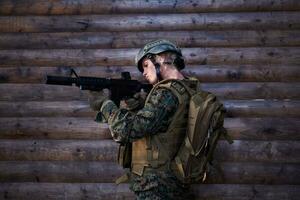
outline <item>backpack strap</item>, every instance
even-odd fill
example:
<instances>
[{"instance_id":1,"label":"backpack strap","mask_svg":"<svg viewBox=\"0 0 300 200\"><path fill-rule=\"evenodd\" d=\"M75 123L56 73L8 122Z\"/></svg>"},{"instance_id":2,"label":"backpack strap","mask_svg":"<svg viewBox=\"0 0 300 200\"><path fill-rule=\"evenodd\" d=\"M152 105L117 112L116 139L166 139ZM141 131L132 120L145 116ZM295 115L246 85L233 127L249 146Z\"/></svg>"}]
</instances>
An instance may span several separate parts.
<instances>
[{"instance_id":1,"label":"backpack strap","mask_svg":"<svg viewBox=\"0 0 300 200\"><path fill-rule=\"evenodd\" d=\"M226 141L230 144L234 143L233 142L233 140L231 136L230 136L225 128L223 128L222 133L223 131L223 135Z\"/></svg>"}]
</instances>

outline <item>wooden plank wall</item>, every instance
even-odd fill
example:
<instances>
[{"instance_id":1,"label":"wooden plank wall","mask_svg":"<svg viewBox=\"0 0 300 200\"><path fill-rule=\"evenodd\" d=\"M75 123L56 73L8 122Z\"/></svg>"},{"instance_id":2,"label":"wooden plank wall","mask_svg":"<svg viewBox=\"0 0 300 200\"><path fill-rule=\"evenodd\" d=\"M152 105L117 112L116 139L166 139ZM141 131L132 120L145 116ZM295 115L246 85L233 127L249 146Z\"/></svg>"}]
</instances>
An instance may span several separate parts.
<instances>
[{"instance_id":1,"label":"wooden plank wall","mask_svg":"<svg viewBox=\"0 0 300 200\"><path fill-rule=\"evenodd\" d=\"M220 160L224 175L224 180L213 177L204 185L193 185L192 190L198 199L225 200L271 199L276 200L299 199L300 193L300 69L300 0L263 0L255 1L233 0L192 0L188 1L134 0L99 1L93 0L29 0L25 1L11 0L0 0L0 181L0 199L26 199L30 200L51 199L130 199L134 198L125 183L117 186L113 183L116 177L122 174L122 169L115 164L117 145L111 140L107 124L98 125L93 120L94 113L88 107L86 94L77 88L43 85L45 74L62 75L68 76L72 67L81 75L113 77L118 77L121 71L130 71L135 79L143 79L133 65L134 56L142 45L149 41L160 38L174 40L182 49L187 62L185 74L196 76L202 81L204 89L215 93L222 99L228 111L225 125L236 142L230 146L224 141L220 142L216 156Z\"/></svg>"}]
</instances>

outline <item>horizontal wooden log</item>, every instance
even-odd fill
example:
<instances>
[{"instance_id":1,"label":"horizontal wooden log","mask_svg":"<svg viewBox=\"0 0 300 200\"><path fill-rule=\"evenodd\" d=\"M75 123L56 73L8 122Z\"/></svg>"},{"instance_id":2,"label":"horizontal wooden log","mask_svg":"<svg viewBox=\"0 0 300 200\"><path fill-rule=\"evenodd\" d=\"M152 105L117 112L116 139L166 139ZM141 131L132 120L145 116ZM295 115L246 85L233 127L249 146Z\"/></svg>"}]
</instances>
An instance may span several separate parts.
<instances>
[{"instance_id":1,"label":"horizontal wooden log","mask_svg":"<svg viewBox=\"0 0 300 200\"><path fill-rule=\"evenodd\" d=\"M129 189L128 184L122 184L118 185L110 183L30 183L0 183L0 192L4 199L11 200L38 200L42 199L53 200L63 200L67 199L78 200L106 200L117 199L130 200L134 199L134 194ZM256 185L234 184L202 184L198 185L192 185L191 192L196 197L195 200L249 200L255 198L255 200L297 200L300 194L300 186L296 185Z\"/></svg>"},{"instance_id":2,"label":"horizontal wooden log","mask_svg":"<svg viewBox=\"0 0 300 200\"><path fill-rule=\"evenodd\" d=\"M231 163L225 162L220 164L221 172L215 169L212 171L217 171L216 173L212 172L208 175L207 183L213 183L224 184L222 183L231 184L288 184L293 185L291 184L299 185L300 172L298 164L287 164L279 163L281 164L259 163Z\"/></svg>"},{"instance_id":3,"label":"horizontal wooden log","mask_svg":"<svg viewBox=\"0 0 300 200\"><path fill-rule=\"evenodd\" d=\"M134 199L134 194L129 190L128 185L124 184L117 185L113 183L32 183L0 183L0 189L1 197L8 200L39 200L43 199L48 200L64 200L68 199L77 200L109 200L113 199L132 200Z\"/></svg>"},{"instance_id":4,"label":"horizontal wooden log","mask_svg":"<svg viewBox=\"0 0 300 200\"><path fill-rule=\"evenodd\" d=\"M242 30L259 30L278 29L279 26L281 30L296 29L300 29L300 24L299 20L300 14L296 11L292 11L288 12L256 12L234 13L205 13L171 14L141 14L119 15L86 15L42 16L0 16L0 32L76 32L81 31L96 32L105 30L106 31L158 31L195 30L232 30L237 29Z\"/></svg>"},{"instance_id":5,"label":"horizontal wooden log","mask_svg":"<svg viewBox=\"0 0 300 200\"><path fill-rule=\"evenodd\" d=\"M277 100L226 100L228 101L223 101L223 103L226 109L226 116L229 117L283 117L281 116L290 117L300 117L300 101L286 100L281 101Z\"/></svg>"},{"instance_id":6,"label":"horizontal wooden log","mask_svg":"<svg viewBox=\"0 0 300 200\"><path fill-rule=\"evenodd\" d=\"M66 0L58 0L43 1L31 0L23 2L12 0L2 0L0 3L0 15L51 15L82 14L103 14L136 13L182 13L201 12L248 11L266 11L299 10L300 6L298 2L294 0L282 0L284 1L276 0L261 0L257 2L237 0L235 1L224 1L220 0L214 1L210 0L200 1L195 0L189 1L174 1L176 0L162 1L157 0L145 1L134 0L128 1L118 1L102 0L100 4L94 0L78 0L71 3Z\"/></svg>"},{"instance_id":7,"label":"horizontal wooden log","mask_svg":"<svg viewBox=\"0 0 300 200\"><path fill-rule=\"evenodd\" d=\"M229 30L227 31L166 31L144 32L77 32L45 33L0 33L0 49L76 49L93 48L97 49L102 48L139 48L151 41L163 38L173 41L180 47L242 47L265 46L279 47L288 46L300 46L300 31L296 30L290 31L283 30L261 31L262 30L252 31Z\"/></svg>"},{"instance_id":8,"label":"horizontal wooden log","mask_svg":"<svg viewBox=\"0 0 300 200\"><path fill-rule=\"evenodd\" d=\"M0 138L3 139L96 139L110 139L111 135L107 125L94 122L92 118L68 118L64 117L48 118L37 117L15 118L11 117L7 118L0 117ZM300 140L299 132L300 132L300 122L299 118L286 118L282 119L278 118L225 118L225 127L227 128L229 135L238 140Z\"/></svg>"},{"instance_id":9,"label":"horizontal wooden log","mask_svg":"<svg viewBox=\"0 0 300 200\"><path fill-rule=\"evenodd\" d=\"M263 66L261 65L242 65L238 66L234 65L209 65L187 66L185 70L183 70L184 75L198 78L202 83L207 82L278 82L276 81L285 82L300 81L300 73L299 66L291 66L283 65L285 66L271 65L268 64Z\"/></svg>"},{"instance_id":10,"label":"horizontal wooden log","mask_svg":"<svg viewBox=\"0 0 300 200\"><path fill-rule=\"evenodd\" d=\"M218 160L232 162L237 161L237 162L241 161L250 162L283 162L298 163L300 159L299 150L300 150L300 146L298 141L267 141L263 142L259 141L249 141L235 140L231 146L227 141L220 141L216 149L215 158Z\"/></svg>"},{"instance_id":11,"label":"horizontal wooden log","mask_svg":"<svg viewBox=\"0 0 300 200\"><path fill-rule=\"evenodd\" d=\"M1 149L0 158L2 160L39 160L43 161L52 160L65 160L88 161L109 161L116 160L117 152L117 144L111 140L49 140L0 140L0 151Z\"/></svg>"},{"instance_id":12,"label":"horizontal wooden log","mask_svg":"<svg viewBox=\"0 0 300 200\"><path fill-rule=\"evenodd\" d=\"M138 49L57 49L42 49L38 50L0 50L0 67L27 66L83 66L120 65L118 66L134 65L134 56L138 53ZM282 47L278 48L264 47L257 48L253 47L254 48L186 48L182 50L187 64L204 65L241 65L245 64L262 65L300 65L300 47Z\"/></svg>"},{"instance_id":13,"label":"horizontal wooden log","mask_svg":"<svg viewBox=\"0 0 300 200\"><path fill-rule=\"evenodd\" d=\"M114 183L114 181L125 173L121 166L114 162L102 162L70 161L72 162L66 161L0 161L0 182L70 182L103 183Z\"/></svg>"},{"instance_id":14,"label":"horizontal wooden log","mask_svg":"<svg viewBox=\"0 0 300 200\"><path fill-rule=\"evenodd\" d=\"M2 139L0 142L0 161L18 161L22 160L43 161L70 160L79 161L112 161L116 160L117 152L117 144L111 140L102 140L98 141L94 140L33 140L6 140ZM296 163L300 162L299 148L299 141L248 141L237 140L231 145L226 141L220 141L216 151L215 158L221 161L232 162L272 162L276 163L285 162Z\"/></svg>"},{"instance_id":15,"label":"horizontal wooden log","mask_svg":"<svg viewBox=\"0 0 300 200\"><path fill-rule=\"evenodd\" d=\"M97 114L90 109L88 101L53 101L49 102L45 101L26 101L20 102L0 101L0 117L93 117ZM294 100L224 100L223 103L226 109L226 117L279 117L283 116L288 117L300 117L300 101Z\"/></svg>"},{"instance_id":16,"label":"horizontal wooden log","mask_svg":"<svg viewBox=\"0 0 300 200\"><path fill-rule=\"evenodd\" d=\"M212 185L201 185L192 187L191 192L193 194L195 194L197 200L249 200L253 199L258 200L274 200L278 199L283 200L296 200L299 196L299 186L295 185L277 185L279 186L271 185L232 185L214 184Z\"/></svg>"},{"instance_id":17,"label":"horizontal wooden log","mask_svg":"<svg viewBox=\"0 0 300 200\"><path fill-rule=\"evenodd\" d=\"M111 135L107 125L103 124L96 123L93 118L67 118L63 117L49 118L43 118L39 117L33 118L27 117L25 118L0 118L0 126L1 124L0 132L1 138L35 138L58 139L107 139L111 138Z\"/></svg>"},{"instance_id":18,"label":"horizontal wooden log","mask_svg":"<svg viewBox=\"0 0 300 200\"><path fill-rule=\"evenodd\" d=\"M209 91L215 94L222 99L237 99L241 100L250 99L289 99L300 100L300 86L299 82L291 83L280 83L276 82L266 83L243 83L239 82L237 83L204 83L200 85L203 90ZM60 86L40 84L0 84L0 100L3 101L65 101L80 100L87 101L87 91L78 90L79 88L67 86Z\"/></svg>"},{"instance_id":19,"label":"horizontal wooden log","mask_svg":"<svg viewBox=\"0 0 300 200\"><path fill-rule=\"evenodd\" d=\"M228 131L229 135L234 139L241 140L267 140L265 141L274 140L299 140L300 138L298 133L300 128L299 122L299 118L282 118L284 119L278 118L226 118L224 125Z\"/></svg>"},{"instance_id":20,"label":"horizontal wooden log","mask_svg":"<svg viewBox=\"0 0 300 200\"><path fill-rule=\"evenodd\" d=\"M188 65L182 72L184 75L198 78L202 82L275 82L273 81L291 82L300 81L300 73L299 66L295 65L291 66L283 65L284 66L272 65L197 65ZM0 67L0 83L41 83L45 82L45 75L66 76L71 76L71 69L73 69L81 76L105 77L116 78L121 78L121 72L127 71L131 73L132 79L136 79L141 81L145 81L141 73L137 70L135 66L102 66L80 67L39 67L35 66L31 67L26 67L23 66L19 67Z\"/></svg>"},{"instance_id":21,"label":"horizontal wooden log","mask_svg":"<svg viewBox=\"0 0 300 200\"><path fill-rule=\"evenodd\" d=\"M0 182L70 182L74 183L78 182L87 183L113 183L120 176L125 173L120 165L110 162L70 162L58 161L54 162L48 161L0 161ZM231 184L300 184L300 171L299 164L246 163L228 163L220 163L221 171L213 170L208 177L206 183Z\"/></svg>"},{"instance_id":22,"label":"horizontal wooden log","mask_svg":"<svg viewBox=\"0 0 300 200\"><path fill-rule=\"evenodd\" d=\"M62 86L58 86L42 84L0 84L0 94L1 92L0 100L11 101L29 101L46 100L55 101L68 100L66 101L73 100L81 100L88 101L88 91L83 91L76 87Z\"/></svg>"},{"instance_id":23,"label":"horizontal wooden log","mask_svg":"<svg viewBox=\"0 0 300 200\"><path fill-rule=\"evenodd\" d=\"M273 82L275 83L208 83L202 84L202 89L216 94L219 98L224 99L299 99L300 95L297 91L299 91L300 84L296 83L279 83Z\"/></svg>"},{"instance_id":24,"label":"horizontal wooden log","mask_svg":"<svg viewBox=\"0 0 300 200\"><path fill-rule=\"evenodd\" d=\"M96 116L96 112L92 111L90 108L88 101L70 101L54 102L56 101L50 102L38 101L22 102L18 102L0 101L0 117L91 117L91 118ZM90 121L92 119L86 119ZM73 132L74 130L70 131Z\"/></svg>"}]
</instances>

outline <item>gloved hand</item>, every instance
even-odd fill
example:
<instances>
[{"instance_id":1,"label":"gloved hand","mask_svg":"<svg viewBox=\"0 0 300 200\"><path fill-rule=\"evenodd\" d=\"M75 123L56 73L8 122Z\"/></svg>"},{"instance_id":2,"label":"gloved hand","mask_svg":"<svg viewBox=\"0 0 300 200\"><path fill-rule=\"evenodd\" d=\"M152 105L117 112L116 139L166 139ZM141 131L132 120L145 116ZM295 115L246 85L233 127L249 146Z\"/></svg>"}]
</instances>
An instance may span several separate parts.
<instances>
[{"instance_id":1,"label":"gloved hand","mask_svg":"<svg viewBox=\"0 0 300 200\"><path fill-rule=\"evenodd\" d=\"M110 97L109 91L105 90L101 90L103 91L89 91L88 97L89 105L90 103L90 108L95 111L100 111L101 105L102 107L103 102L111 98Z\"/></svg>"},{"instance_id":2,"label":"gloved hand","mask_svg":"<svg viewBox=\"0 0 300 200\"><path fill-rule=\"evenodd\" d=\"M142 92L137 93L131 98L124 100L123 99L120 103L120 108L122 108L132 111L132 110L141 109L144 105L147 95L147 93L146 93L142 91Z\"/></svg>"}]
</instances>

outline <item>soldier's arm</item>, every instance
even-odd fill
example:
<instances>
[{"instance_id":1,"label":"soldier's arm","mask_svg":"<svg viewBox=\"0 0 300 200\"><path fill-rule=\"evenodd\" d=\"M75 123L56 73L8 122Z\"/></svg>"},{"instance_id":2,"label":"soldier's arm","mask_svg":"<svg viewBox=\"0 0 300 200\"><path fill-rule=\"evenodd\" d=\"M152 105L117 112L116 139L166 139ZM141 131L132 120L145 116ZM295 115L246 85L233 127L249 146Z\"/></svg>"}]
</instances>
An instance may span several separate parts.
<instances>
[{"instance_id":1,"label":"soldier's arm","mask_svg":"<svg viewBox=\"0 0 300 200\"><path fill-rule=\"evenodd\" d=\"M161 88L153 92L148 102L146 102L143 108L137 112L133 113L125 109L120 109L111 101L106 101L101 108L101 112L103 116L107 121L109 125L110 130L115 141L119 142L132 141L143 137L148 134L155 134L159 132L163 132L167 130L168 125L170 124L171 120L177 109L178 105L178 98L167 89Z\"/></svg>"}]
</instances>

